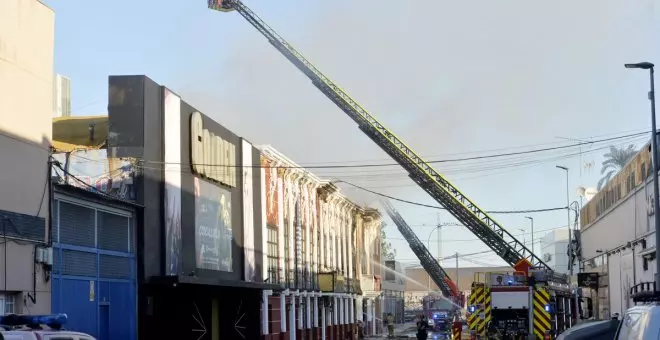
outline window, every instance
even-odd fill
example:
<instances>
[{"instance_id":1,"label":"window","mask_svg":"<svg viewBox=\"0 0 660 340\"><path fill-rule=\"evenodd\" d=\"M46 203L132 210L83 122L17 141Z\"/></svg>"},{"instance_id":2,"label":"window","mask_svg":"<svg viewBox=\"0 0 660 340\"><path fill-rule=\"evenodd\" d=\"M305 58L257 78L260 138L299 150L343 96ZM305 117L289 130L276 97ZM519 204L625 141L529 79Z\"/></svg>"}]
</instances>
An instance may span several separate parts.
<instances>
[{"instance_id":1,"label":"window","mask_svg":"<svg viewBox=\"0 0 660 340\"><path fill-rule=\"evenodd\" d=\"M7 294L5 295L0 295L0 315L16 313L15 306L16 295L12 294Z\"/></svg>"},{"instance_id":2,"label":"window","mask_svg":"<svg viewBox=\"0 0 660 340\"><path fill-rule=\"evenodd\" d=\"M268 277L271 283L279 283L279 274L278 251L278 232L277 227L271 226L269 225L267 228L267 247L268 269Z\"/></svg>"}]
</instances>

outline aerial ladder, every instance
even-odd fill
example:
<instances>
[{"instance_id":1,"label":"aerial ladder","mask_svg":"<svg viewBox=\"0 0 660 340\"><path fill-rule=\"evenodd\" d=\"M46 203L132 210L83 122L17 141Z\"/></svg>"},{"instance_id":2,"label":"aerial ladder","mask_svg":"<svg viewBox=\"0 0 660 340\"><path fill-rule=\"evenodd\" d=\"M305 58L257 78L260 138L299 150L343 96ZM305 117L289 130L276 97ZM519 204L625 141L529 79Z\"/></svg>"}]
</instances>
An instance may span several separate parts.
<instances>
[{"instance_id":1,"label":"aerial ladder","mask_svg":"<svg viewBox=\"0 0 660 340\"><path fill-rule=\"evenodd\" d=\"M569 281L566 275L554 273L553 269L498 223L416 153L335 83L318 69L270 27L240 0L208 0L208 7L213 10L227 12L236 11L258 30L282 54L312 81L315 86L350 117L366 135L408 172L409 177L508 264L517 270L529 275L529 271L543 273L544 280L565 284Z\"/></svg>"},{"instance_id":2,"label":"aerial ladder","mask_svg":"<svg viewBox=\"0 0 660 340\"><path fill-rule=\"evenodd\" d=\"M450 331L452 321L458 316L463 305L462 296L458 290L457 286L442 267L438 261L436 261L430 252L417 236L395 208L388 201L384 200L381 203L385 210L397 227L400 232L406 240L433 282L437 285L443 295L442 299L451 303L451 307L447 308L433 308L433 303L434 297L428 296L423 299L424 308L430 318L434 319L434 324L436 329L444 331ZM449 305L444 302L443 306ZM447 313L442 315L439 313Z\"/></svg>"}]
</instances>

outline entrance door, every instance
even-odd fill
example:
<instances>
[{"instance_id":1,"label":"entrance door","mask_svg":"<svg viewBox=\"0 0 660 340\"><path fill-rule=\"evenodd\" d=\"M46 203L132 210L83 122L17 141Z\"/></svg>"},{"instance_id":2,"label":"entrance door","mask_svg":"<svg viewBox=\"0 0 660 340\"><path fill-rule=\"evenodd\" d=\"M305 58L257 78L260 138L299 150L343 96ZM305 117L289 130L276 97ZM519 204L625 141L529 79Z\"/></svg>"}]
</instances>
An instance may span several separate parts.
<instances>
[{"instance_id":1,"label":"entrance door","mask_svg":"<svg viewBox=\"0 0 660 340\"><path fill-rule=\"evenodd\" d=\"M110 319L109 308L109 304L99 304L99 340L110 340L109 317Z\"/></svg>"}]
</instances>

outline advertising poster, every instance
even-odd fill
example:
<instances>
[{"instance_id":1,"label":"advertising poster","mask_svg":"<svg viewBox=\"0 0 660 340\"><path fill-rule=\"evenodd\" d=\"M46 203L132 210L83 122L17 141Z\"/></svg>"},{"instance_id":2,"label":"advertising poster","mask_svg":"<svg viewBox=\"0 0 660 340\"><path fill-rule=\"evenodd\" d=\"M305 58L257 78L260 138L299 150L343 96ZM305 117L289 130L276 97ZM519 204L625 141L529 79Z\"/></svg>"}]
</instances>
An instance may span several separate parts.
<instances>
[{"instance_id":1,"label":"advertising poster","mask_svg":"<svg viewBox=\"0 0 660 340\"><path fill-rule=\"evenodd\" d=\"M168 138L164 138L164 172L165 192L164 205L166 236L166 275L176 275L180 272L181 256L181 137L181 102L180 98L165 88L164 93L164 134Z\"/></svg>"},{"instance_id":2,"label":"advertising poster","mask_svg":"<svg viewBox=\"0 0 660 340\"><path fill-rule=\"evenodd\" d=\"M232 264L232 243L233 239L232 228L232 217L231 194L229 190L195 177L194 181L195 205L195 242L196 268L228 272L233 271Z\"/></svg>"},{"instance_id":3,"label":"advertising poster","mask_svg":"<svg viewBox=\"0 0 660 340\"><path fill-rule=\"evenodd\" d=\"M243 218L244 224L243 233L244 237L243 241L244 249L244 277L245 281L257 281L256 272L255 243L254 207L253 180L253 168L252 146L249 142L242 140L241 151L242 149L242 159L243 209Z\"/></svg>"}]
</instances>

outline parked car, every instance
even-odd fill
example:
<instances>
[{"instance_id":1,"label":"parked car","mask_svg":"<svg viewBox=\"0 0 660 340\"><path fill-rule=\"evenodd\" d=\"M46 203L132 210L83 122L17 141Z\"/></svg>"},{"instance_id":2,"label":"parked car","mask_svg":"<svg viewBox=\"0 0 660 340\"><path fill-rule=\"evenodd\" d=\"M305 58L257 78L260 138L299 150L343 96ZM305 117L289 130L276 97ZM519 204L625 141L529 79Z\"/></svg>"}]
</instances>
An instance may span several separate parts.
<instances>
[{"instance_id":1,"label":"parked car","mask_svg":"<svg viewBox=\"0 0 660 340\"><path fill-rule=\"evenodd\" d=\"M67 318L66 314L42 315L24 315L8 314L10 315L0 316L0 340L38 340L96 340L93 336L84 333L66 330L62 328L66 322Z\"/></svg>"}]
</instances>

